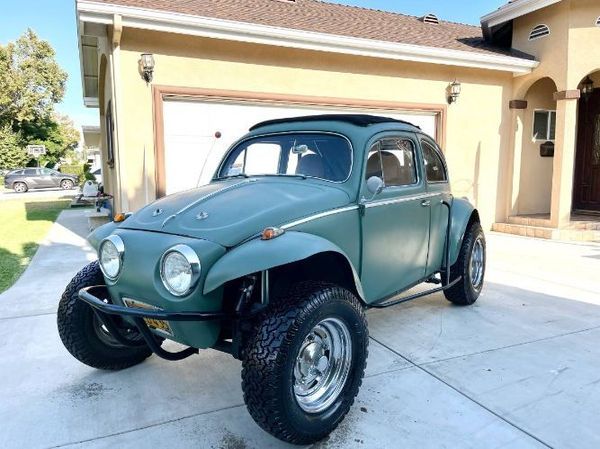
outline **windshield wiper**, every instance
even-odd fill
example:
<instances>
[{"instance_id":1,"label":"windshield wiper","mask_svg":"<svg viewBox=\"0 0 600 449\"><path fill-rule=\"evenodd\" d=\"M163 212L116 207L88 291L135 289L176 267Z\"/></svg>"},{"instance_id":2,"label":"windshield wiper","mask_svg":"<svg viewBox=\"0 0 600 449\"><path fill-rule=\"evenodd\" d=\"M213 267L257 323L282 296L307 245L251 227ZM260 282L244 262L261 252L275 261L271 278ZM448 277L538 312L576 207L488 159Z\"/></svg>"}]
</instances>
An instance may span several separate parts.
<instances>
[{"instance_id":1,"label":"windshield wiper","mask_svg":"<svg viewBox=\"0 0 600 449\"><path fill-rule=\"evenodd\" d=\"M292 177L304 179L307 179L307 176L303 174L261 174L263 175L258 175L256 176L273 177Z\"/></svg>"},{"instance_id":2,"label":"windshield wiper","mask_svg":"<svg viewBox=\"0 0 600 449\"><path fill-rule=\"evenodd\" d=\"M221 177L214 178L216 181L229 179L238 177L249 178L249 175L248 175L244 173L239 173L239 174L223 176Z\"/></svg>"}]
</instances>

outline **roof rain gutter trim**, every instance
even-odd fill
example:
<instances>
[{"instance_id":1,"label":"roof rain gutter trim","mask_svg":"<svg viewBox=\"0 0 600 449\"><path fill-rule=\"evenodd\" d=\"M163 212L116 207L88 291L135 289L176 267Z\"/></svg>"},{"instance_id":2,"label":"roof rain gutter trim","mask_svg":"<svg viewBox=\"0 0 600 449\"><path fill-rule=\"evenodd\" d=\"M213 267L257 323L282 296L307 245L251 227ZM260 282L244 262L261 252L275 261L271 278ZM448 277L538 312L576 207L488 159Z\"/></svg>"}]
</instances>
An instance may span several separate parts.
<instances>
[{"instance_id":1,"label":"roof rain gutter trim","mask_svg":"<svg viewBox=\"0 0 600 449\"><path fill-rule=\"evenodd\" d=\"M298 30L168 12L101 3L85 0L77 0L77 9L80 21L93 23L110 24L115 13L121 15L123 26L127 27L260 44L381 58L496 70L521 74L530 73L539 63L535 61L509 56L488 54L374 40Z\"/></svg>"},{"instance_id":2,"label":"roof rain gutter trim","mask_svg":"<svg viewBox=\"0 0 600 449\"><path fill-rule=\"evenodd\" d=\"M497 10L486 15L481 18L481 22L484 28L491 28L543 8L560 2L562 0L518 0L518 1L505 5Z\"/></svg>"}]
</instances>

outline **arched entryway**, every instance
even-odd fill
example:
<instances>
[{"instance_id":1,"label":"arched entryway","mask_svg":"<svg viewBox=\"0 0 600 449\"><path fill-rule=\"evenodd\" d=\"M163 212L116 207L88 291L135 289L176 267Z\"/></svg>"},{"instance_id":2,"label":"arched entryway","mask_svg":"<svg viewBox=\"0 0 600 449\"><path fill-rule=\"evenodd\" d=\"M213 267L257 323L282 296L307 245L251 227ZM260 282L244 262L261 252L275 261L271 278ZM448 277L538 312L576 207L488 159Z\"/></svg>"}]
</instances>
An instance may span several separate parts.
<instances>
[{"instance_id":1,"label":"arched entryway","mask_svg":"<svg viewBox=\"0 0 600 449\"><path fill-rule=\"evenodd\" d=\"M545 77L532 84L524 97L527 106L521 113L522 126L519 187L516 208L519 215L549 215L551 210L553 171L553 152L556 133L556 101L553 94L557 91L556 83L550 78Z\"/></svg>"},{"instance_id":2,"label":"arched entryway","mask_svg":"<svg viewBox=\"0 0 600 449\"><path fill-rule=\"evenodd\" d=\"M582 93L579 100L578 111L577 139L575 163L575 173L573 185L573 211L580 213L600 213L600 70L584 78L578 87Z\"/></svg>"}]
</instances>

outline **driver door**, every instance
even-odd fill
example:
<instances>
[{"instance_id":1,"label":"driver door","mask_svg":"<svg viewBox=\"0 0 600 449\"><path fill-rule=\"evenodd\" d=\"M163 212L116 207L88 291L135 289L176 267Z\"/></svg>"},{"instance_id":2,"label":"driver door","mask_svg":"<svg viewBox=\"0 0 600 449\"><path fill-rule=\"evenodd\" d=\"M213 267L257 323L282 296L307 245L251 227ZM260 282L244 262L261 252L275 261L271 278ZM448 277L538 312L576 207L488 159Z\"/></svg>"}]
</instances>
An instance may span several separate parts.
<instances>
[{"instance_id":1,"label":"driver door","mask_svg":"<svg viewBox=\"0 0 600 449\"><path fill-rule=\"evenodd\" d=\"M365 174L363 181L361 207L363 212L362 219L362 253L361 276L364 291L368 301L376 301L415 284L422 280L426 271L429 242L430 222L430 204L422 174L422 168L415 135L408 133L395 133L378 138L371 146L367 157ZM384 186L380 193L374 195L366 188L366 180L373 176L378 176L383 180Z\"/></svg>"}]
</instances>

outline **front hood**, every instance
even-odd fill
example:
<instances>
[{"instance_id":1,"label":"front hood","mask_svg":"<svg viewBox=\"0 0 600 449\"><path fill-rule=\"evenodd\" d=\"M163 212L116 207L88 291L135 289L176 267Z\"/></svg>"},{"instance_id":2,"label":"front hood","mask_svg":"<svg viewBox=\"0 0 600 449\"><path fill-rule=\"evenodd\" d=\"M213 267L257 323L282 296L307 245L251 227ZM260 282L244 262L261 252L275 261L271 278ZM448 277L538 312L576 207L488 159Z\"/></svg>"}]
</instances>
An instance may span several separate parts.
<instances>
[{"instance_id":1,"label":"front hood","mask_svg":"<svg viewBox=\"0 0 600 449\"><path fill-rule=\"evenodd\" d=\"M346 192L332 184L328 185L309 180L277 178L250 178L217 182L163 198L138 211L122 224L122 228L134 229L168 233L209 240L227 247L234 246L245 239L260 232L266 227L279 225L320 212L347 205L350 199Z\"/></svg>"}]
</instances>

